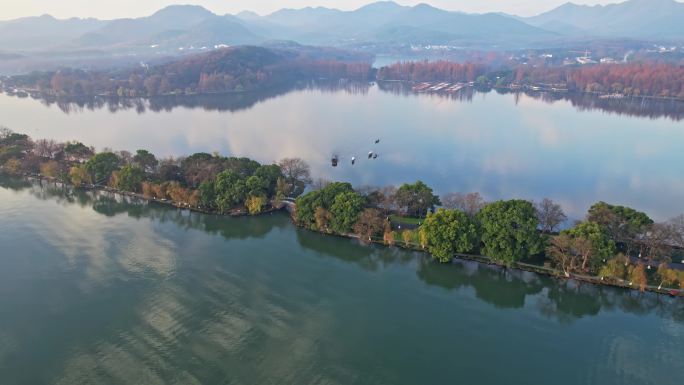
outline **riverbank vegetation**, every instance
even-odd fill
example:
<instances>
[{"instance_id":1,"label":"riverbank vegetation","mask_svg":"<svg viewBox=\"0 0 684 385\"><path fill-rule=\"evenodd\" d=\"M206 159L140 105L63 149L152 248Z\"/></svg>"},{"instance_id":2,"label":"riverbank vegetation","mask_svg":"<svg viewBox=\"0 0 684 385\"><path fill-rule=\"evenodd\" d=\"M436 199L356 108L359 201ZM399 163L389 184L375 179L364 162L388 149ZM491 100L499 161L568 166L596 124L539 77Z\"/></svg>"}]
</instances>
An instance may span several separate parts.
<instances>
[{"instance_id":1,"label":"riverbank vegetation","mask_svg":"<svg viewBox=\"0 0 684 385\"><path fill-rule=\"evenodd\" d=\"M616 96L641 96L684 99L684 67L679 63L641 59L627 63L598 63L581 65L575 61L563 65L552 61L510 60L495 54L464 58L465 62L445 61L414 61L400 62L376 69L371 66L372 59L368 55L331 48L283 44L266 47L236 46L188 56L165 63L151 66L144 64L137 68L106 71L93 71L67 68L55 71L37 72L3 79L2 88L11 93L27 93L56 98L71 98L100 96L125 98L152 97L162 95L189 95L271 90L305 81L324 79L328 80L426 82L475 83L482 86L516 90L524 88L562 92L609 94Z\"/></svg>"},{"instance_id":2,"label":"riverbank vegetation","mask_svg":"<svg viewBox=\"0 0 684 385\"><path fill-rule=\"evenodd\" d=\"M11 174L36 175L80 187L108 189L210 213L239 215L260 213L281 207L286 198L296 198L292 218L299 226L323 233L357 237L363 242L373 242L425 251L444 263L464 257L510 266L533 264L561 276L577 277L644 290L658 288L684 288L684 266L678 262L684 258L684 215L662 223L654 222L647 214L628 207L599 202L590 207L584 220L557 232L567 220L561 206L548 199L535 203L523 200L505 200L486 202L479 193L452 193L439 197L422 181L395 187L356 189L349 183L312 180L309 167L302 159L284 159L277 163L264 165L248 158L226 157L216 154L198 153L187 157L160 159L145 149L134 152L106 150L99 152L79 142L58 143L51 140L35 140L3 128L0 132L0 171Z\"/></svg>"},{"instance_id":3,"label":"riverbank vegetation","mask_svg":"<svg viewBox=\"0 0 684 385\"><path fill-rule=\"evenodd\" d=\"M9 78L4 81L4 88L17 88L37 92L45 95L74 97L91 96L148 97L164 95L226 93L271 89L301 80L324 79L346 79L368 81L372 71L367 57L363 55L353 55L339 50L298 46L280 48L269 48L246 46L239 46L215 50L204 54L194 55L164 64L110 72L63 69L57 71L39 72Z\"/></svg>"},{"instance_id":4,"label":"riverbank vegetation","mask_svg":"<svg viewBox=\"0 0 684 385\"><path fill-rule=\"evenodd\" d=\"M602 64L578 66L523 65L496 67L481 64L438 61L434 62L402 62L378 69L377 79L381 81L475 83L487 86L506 88L516 88L527 86L547 89L632 96L645 96L684 99L684 67L674 63L642 62L623 64Z\"/></svg>"},{"instance_id":5,"label":"riverbank vegetation","mask_svg":"<svg viewBox=\"0 0 684 385\"><path fill-rule=\"evenodd\" d=\"M157 159L154 154L142 149L135 152L105 150L98 153L92 148L78 142L58 143L52 140L33 140L27 136L2 129L0 133L0 166L6 173L17 174L39 175L79 187L105 188L139 195L147 199L169 202L175 205L213 213L228 214L256 214L279 207L281 198L299 195L310 181L308 165L299 159L284 159L278 164L263 165L248 158L224 157L217 154L198 153L180 158Z\"/></svg>"}]
</instances>

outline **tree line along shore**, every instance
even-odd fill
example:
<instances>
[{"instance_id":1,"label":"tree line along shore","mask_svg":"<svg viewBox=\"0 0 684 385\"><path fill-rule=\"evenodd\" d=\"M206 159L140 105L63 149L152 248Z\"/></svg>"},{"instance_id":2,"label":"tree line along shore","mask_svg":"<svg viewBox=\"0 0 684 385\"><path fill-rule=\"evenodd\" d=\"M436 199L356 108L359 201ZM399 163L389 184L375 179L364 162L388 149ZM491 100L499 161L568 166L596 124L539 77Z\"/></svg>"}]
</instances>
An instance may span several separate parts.
<instances>
[{"instance_id":1,"label":"tree line along shore","mask_svg":"<svg viewBox=\"0 0 684 385\"><path fill-rule=\"evenodd\" d=\"M655 222L647 214L628 207L599 202L590 207L585 219L562 231L557 231L568 220L560 205L548 199L536 203L518 199L487 202L477 193L452 193L439 197L423 182L376 188L355 188L349 183L311 179L309 166L300 158L286 158L275 164L264 165L247 158L225 157L218 154L198 153L186 157L162 159L143 149L134 152L105 150L98 152L80 142L59 143L45 139L35 140L4 128L0 132L0 172L17 175L36 175L79 187L105 188L200 211L217 214L254 215L282 208L285 201L293 202L292 219L298 226L321 233L354 237L365 243L378 243L428 252L437 262L446 263L457 257L537 271L563 277L676 295L684 294L684 264L677 263L684 259L684 214L664 222Z\"/></svg>"},{"instance_id":2,"label":"tree line along shore","mask_svg":"<svg viewBox=\"0 0 684 385\"><path fill-rule=\"evenodd\" d=\"M501 60L497 55L485 55L464 63L444 60L434 61L404 61L374 69L367 55L331 48L300 46L263 47L237 46L181 58L159 65L104 71L93 71L66 68L55 71L34 72L0 79L0 88L11 94L23 94L27 92L54 97L84 97L101 96L126 98L155 96L246 92L269 89L301 81L324 79L328 80L425 82L472 83L495 88L516 90L524 88L610 95L617 97L628 96L673 99L684 99L684 68L680 63L645 60L623 63L584 65L556 65L543 62L522 63Z\"/></svg>"}]
</instances>

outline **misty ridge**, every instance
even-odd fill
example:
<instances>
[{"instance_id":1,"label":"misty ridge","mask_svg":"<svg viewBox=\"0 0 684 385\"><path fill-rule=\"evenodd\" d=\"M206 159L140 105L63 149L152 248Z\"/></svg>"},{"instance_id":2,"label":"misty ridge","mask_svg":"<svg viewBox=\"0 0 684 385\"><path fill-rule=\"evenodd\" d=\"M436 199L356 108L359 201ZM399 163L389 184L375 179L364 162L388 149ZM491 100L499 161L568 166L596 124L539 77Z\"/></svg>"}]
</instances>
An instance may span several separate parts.
<instances>
[{"instance_id":1,"label":"misty ridge","mask_svg":"<svg viewBox=\"0 0 684 385\"><path fill-rule=\"evenodd\" d=\"M235 15L217 15L200 6L188 5L175 5L164 8L149 16L140 18L105 20L75 18L59 20L47 15L0 22L0 58L11 59L23 53L40 52L71 52L75 54L104 51L179 53L183 51L207 50L226 45L260 44L274 40L289 40L304 44L362 48L372 46L380 50L403 45L448 45L464 47L530 47L540 44L550 46L573 40L594 38L627 39L678 43L684 41L684 4L673 0L629 0L622 3L603 6L586 6L569 3L537 16L525 18L501 13L471 14L442 10L426 4L403 6L390 1L373 3L353 11L344 11L328 8L283 9L263 17L247 10Z\"/></svg>"}]
</instances>

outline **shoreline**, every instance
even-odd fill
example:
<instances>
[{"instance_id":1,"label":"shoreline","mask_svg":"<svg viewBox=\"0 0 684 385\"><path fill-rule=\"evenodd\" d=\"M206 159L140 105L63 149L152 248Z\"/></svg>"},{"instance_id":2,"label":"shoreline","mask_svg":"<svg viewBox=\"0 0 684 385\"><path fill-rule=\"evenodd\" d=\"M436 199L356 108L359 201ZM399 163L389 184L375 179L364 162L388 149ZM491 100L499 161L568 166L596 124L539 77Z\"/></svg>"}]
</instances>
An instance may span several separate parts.
<instances>
[{"instance_id":1,"label":"shoreline","mask_svg":"<svg viewBox=\"0 0 684 385\"><path fill-rule=\"evenodd\" d=\"M480 85L472 82L415 81L395 79L369 79L367 80L351 80L349 81L369 84L376 83L399 84L410 86L425 83L435 85L442 83L462 84L462 88L457 91L448 91L442 90L421 92L411 89L410 91L415 94L428 94L447 95L457 93L466 88L486 87L490 90L502 90L512 92L548 93L555 95L591 95L602 99L621 100L632 100L645 99L666 102L684 102L684 98L675 96L637 95L624 94L615 92L606 92L560 89L543 84L518 84L500 85L484 84ZM295 88L299 85L326 79L300 80L289 83L285 82L272 86L237 91L233 90L228 91L198 92L172 92L153 95L139 95L135 96L108 94L80 95L59 95L34 89L17 89L11 90L0 87L0 93L10 96L22 98L26 97L56 100L65 99L69 100L101 98L107 100L119 99L124 100L182 97L182 96L195 97L199 96L244 95L266 92L289 88Z\"/></svg>"},{"instance_id":2,"label":"shoreline","mask_svg":"<svg viewBox=\"0 0 684 385\"><path fill-rule=\"evenodd\" d=\"M684 102L684 98L676 97L668 97L649 95L629 95L610 92L595 92L561 89L555 89L539 84L526 84L516 87L509 85L502 86L490 85L481 85L491 90L502 90L514 92L550 93L556 95L592 95L600 98L605 97L604 99L627 100L646 99L660 101L665 101ZM428 83L436 85L442 82L438 81L425 81L427 82L386 79L388 80L375 80L379 83L387 83L400 84L408 86L424 83ZM411 89L411 93L418 94L424 93L426 94L447 95L459 92L461 90L454 92L445 92L444 90L424 92L419 92ZM463 90L468 87L478 90L478 85L466 82L460 82L464 84ZM458 82L450 84L457 84Z\"/></svg>"},{"instance_id":3,"label":"shoreline","mask_svg":"<svg viewBox=\"0 0 684 385\"><path fill-rule=\"evenodd\" d=\"M7 175L23 178L40 182L44 180L76 189L103 192L134 198L148 203L158 203L162 205L207 215L230 217L256 217L281 211L286 211L293 225L297 228L327 236L356 240L362 244L380 246L388 248L395 247L405 250L416 252L433 259L426 250L418 245L407 244L400 240L390 245L377 237L364 241L357 234L341 234L312 230L297 224L287 204L283 204L279 209L269 201L269 208L257 214L250 214L245 210L232 210L228 214L203 210L199 208L166 199L162 200L146 197L142 194L112 188L107 186L93 185L76 186L58 179L37 174L30 174L26 173L17 175L5 173ZM529 272L562 280L572 280L597 286L604 286L624 289L631 291L641 291L639 287L625 280L619 279L606 279L602 277L577 274L566 274L559 270L541 265L532 264L523 262L513 262L510 266L483 255L463 254L454 254L452 260L448 264L458 260L465 261L471 261L490 266ZM643 291L673 297L684 298L684 289L664 288L650 285L646 285Z\"/></svg>"}]
</instances>

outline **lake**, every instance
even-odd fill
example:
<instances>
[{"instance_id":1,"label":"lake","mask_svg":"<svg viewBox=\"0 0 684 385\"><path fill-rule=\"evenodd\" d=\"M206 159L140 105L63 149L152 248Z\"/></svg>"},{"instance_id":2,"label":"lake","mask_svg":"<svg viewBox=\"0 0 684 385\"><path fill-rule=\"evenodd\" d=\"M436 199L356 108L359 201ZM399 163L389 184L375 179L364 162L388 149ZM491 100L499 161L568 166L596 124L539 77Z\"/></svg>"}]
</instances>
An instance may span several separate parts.
<instances>
[{"instance_id":1,"label":"lake","mask_svg":"<svg viewBox=\"0 0 684 385\"><path fill-rule=\"evenodd\" d=\"M604 100L594 97L556 97L548 95L505 94L467 91L452 97L409 93L391 85L304 86L291 90L277 90L264 94L217 95L109 102L98 100L79 103L49 103L0 94L0 124L35 137L82 141L99 149L107 148L132 151L144 147L161 157L186 155L200 151L250 157L262 162L273 162L285 157L302 157L312 166L313 177L352 182L355 186L368 185L378 186L423 180L439 193L478 191L488 200L515 198L538 200L548 197L561 203L572 219L582 218L591 204L600 200L634 207L662 220L684 213L684 150L684 103L641 100ZM334 153L342 159L340 168L332 168L329 161ZM378 159L369 161L365 155L370 151L378 152ZM352 155L360 159L353 168L350 163Z\"/></svg>"},{"instance_id":2,"label":"lake","mask_svg":"<svg viewBox=\"0 0 684 385\"><path fill-rule=\"evenodd\" d=\"M198 214L103 193L73 191L57 186L0 177L0 375L3 385L36 384L408 384L631 384L680 385L684 368L684 303L679 299L549 279L530 273L508 271L468 262L441 265L430 262L424 255L395 249L364 246L349 240L298 230L283 213L247 219Z\"/></svg>"}]
</instances>

